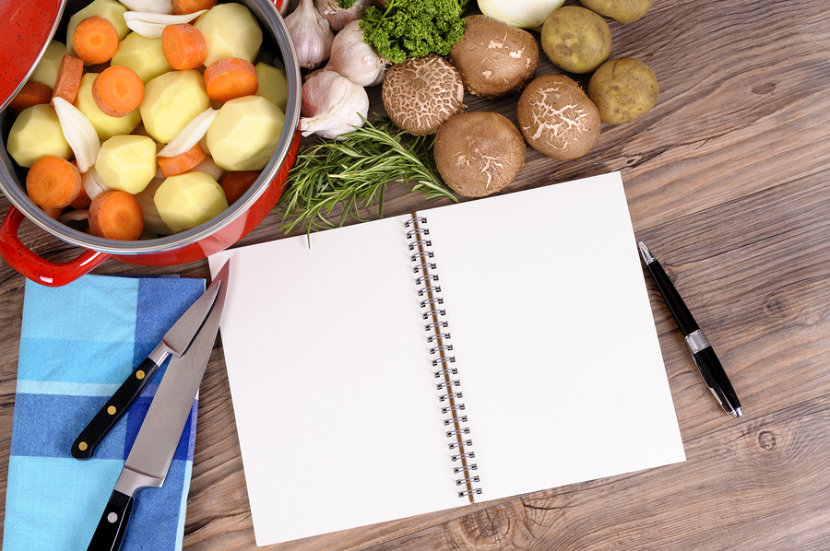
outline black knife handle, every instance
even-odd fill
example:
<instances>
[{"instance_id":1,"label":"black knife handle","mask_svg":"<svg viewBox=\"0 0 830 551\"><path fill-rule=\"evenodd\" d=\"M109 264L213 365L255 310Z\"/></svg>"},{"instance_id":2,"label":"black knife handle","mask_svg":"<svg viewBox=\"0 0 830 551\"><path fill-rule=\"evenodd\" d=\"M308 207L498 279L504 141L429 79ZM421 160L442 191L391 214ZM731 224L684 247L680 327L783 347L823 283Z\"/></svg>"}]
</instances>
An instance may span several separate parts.
<instances>
[{"instance_id":1,"label":"black knife handle","mask_svg":"<svg viewBox=\"0 0 830 551\"><path fill-rule=\"evenodd\" d=\"M108 502L88 547L88 551L117 551L121 545L133 504L133 498L114 489Z\"/></svg>"},{"instance_id":2,"label":"black knife handle","mask_svg":"<svg viewBox=\"0 0 830 551\"><path fill-rule=\"evenodd\" d=\"M146 358L131 374L81 432L73 444L71 450L71 455L77 459L89 459L98 445L112 428L120 419L146 386L158 367L153 360Z\"/></svg>"}]
</instances>

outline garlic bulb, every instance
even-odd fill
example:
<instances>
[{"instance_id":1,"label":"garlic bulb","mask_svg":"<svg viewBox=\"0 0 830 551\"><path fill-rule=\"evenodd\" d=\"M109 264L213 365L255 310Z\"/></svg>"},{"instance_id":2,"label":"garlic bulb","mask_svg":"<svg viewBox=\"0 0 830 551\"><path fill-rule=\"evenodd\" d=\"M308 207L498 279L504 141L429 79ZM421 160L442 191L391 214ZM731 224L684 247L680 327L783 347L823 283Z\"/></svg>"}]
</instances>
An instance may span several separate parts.
<instances>
[{"instance_id":1,"label":"garlic bulb","mask_svg":"<svg viewBox=\"0 0 830 551\"><path fill-rule=\"evenodd\" d=\"M315 68L329 57L334 34L328 22L316 9L311 0L301 0L299 6L289 15L284 19L296 52L300 68Z\"/></svg>"},{"instance_id":2,"label":"garlic bulb","mask_svg":"<svg viewBox=\"0 0 830 551\"><path fill-rule=\"evenodd\" d=\"M332 44L330 57L326 69L335 71L353 82L362 86L370 86L378 84L383 80L389 61L380 57L373 47L364 41L363 34L358 21L353 21L348 24L336 35Z\"/></svg>"},{"instance_id":3,"label":"garlic bulb","mask_svg":"<svg viewBox=\"0 0 830 551\"><path fill-rule=\"evenodd\" d=\"M186 23L191 21L208 10L201 10L199 11L182 15L177 15L136 11L127 11L123 15L126 24L129 29L146 38L160 38L163 30L165 26Z\"/></svg>"},{"instance_id":4,"label":"garlic bulb","mask_svg":"<svg viewBox=\"0 0 830 551\"><path fill-rule=\"evenodd\" d=\"M334 31L339 31L352 21L359 20L362 16L370 0L356 0L352 6L348 8L341 7L338 0L316 0L316 6L318 11L327 20Z\"/></svg>"},{"instance_id":5,"label":"garlic bulb","mask_svg":"<svg viewBox=\"0 0 830 551\"><path fill-rule=\"evenodd\" d=\"M513 26L523 28L537 29L541 27L547 16L563 4L565 0L526 0L519 2L512 0L478 0L478 6L483 14Z\"/></svg>"},{"instance_id":6,"label":"garlic bulb","mask_svg":"<svg viewBox=\"0 0 830 551\"><path fill-rule=\"evenodd\" d=\"M75 160L81 174L87 172L95 163L100 146L99 138L94 127L87 117L73 105L57 95L51 100L60 123L62 132L66 141L75 155Z\"/></svg>"},{"instance_id":7,"label":"garlic bulb","mask_svg":"<svg viewBox=\"0 0 830 551\"><path fill-rule=\"evenodd\" d=\"M314 72L302 86L302 117L300 121L300 129L305 137L313 133L328 138L333 138L362 126L368 113L369 105L368 96L364 88L336 72L325 70Z\"/></svg>"}]
</instances>

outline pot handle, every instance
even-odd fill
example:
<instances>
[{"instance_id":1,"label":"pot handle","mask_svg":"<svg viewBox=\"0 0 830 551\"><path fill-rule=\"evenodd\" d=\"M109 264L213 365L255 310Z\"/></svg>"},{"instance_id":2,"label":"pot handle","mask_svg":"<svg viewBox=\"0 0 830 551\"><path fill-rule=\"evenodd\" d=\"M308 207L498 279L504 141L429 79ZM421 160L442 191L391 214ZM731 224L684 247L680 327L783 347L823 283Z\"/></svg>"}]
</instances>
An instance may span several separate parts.
<instances>
[{"instance_id":1,"label":"pot handle","mask_svg":"<svg viewBox=\"0 0 830 551\"><path fill-rule=\"evenodd\" d=\"M55 287L64 285L77 279L93 269L109 258L109 254L87 249L74 260L64 263L57 263L46 260L34 253L21 242L17 235L19 226L23 218L22 212L11 205L0 227L0 254L7 263L20 273L39 284Z\"/></svg>"},{"instance_id":2,"label":"pot handle","mask_svg":"<svg viewBox=\"0 0 830 551\"><path fill-rule=\"evenodd\" d=\"M272 0L278 10L282 16L285 16L289 6L289 0Z\"/></svg>"}]
</instances>

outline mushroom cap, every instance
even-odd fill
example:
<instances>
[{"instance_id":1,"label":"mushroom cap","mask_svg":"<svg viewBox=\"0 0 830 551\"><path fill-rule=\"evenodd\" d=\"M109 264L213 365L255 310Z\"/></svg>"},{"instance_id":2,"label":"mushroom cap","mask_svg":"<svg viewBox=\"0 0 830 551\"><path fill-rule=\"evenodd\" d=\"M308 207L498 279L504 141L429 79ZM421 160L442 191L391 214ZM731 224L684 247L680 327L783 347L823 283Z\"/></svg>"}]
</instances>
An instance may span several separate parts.
<instances>
[{"instance_id":1,"label":"mushroom cap","mask_svg":"<svg viewBox=\"0 0 830 551\"><path fill-rule=\"evenodd\" d=\"M514 124L501 114L483 111L474 111L454 114L440 127L436 135L434 147L435 162L440 174L449 187L460 195L468 197L482 197L500 191L515 179L524 165L526 147L522 136Z\"/></svg>"},{"instance_id":2,"label":"mushroom cap","mask_svg":"<svg viewBox=\"0 0 830 551\"><path fill-rule=\"evenodd\" d=\"M464 107L463 102L464 90L462 80L458 70L442 57L431 53L428 57L410 58L400 64L394 65L387 71L382 87L382 100L387 113L396 126L415 135L426 135L435 133L441 125L452 115L458 112Z\"/></svg>"},{"instance_id":3,"label":"mushroom cap","mask_svg":"<svg viewBox=\"0 0 830 551\"><path fill-rule=\"evenodd\" d=\"M466 24L464 38L453 46L449 55L450 62L459 70L466 89L472 94L487 98L499 97L519 90L535 75L539 62L539 47L535 38L527 31L517 28L485 15L472 15L465 18Z\"/></svg>"},{"instance_id":4,"label":"mushroom cap","mask_svg":"<svg viewBox=\"0 0 830 551\"><path fill-rule=\"evenodd\" d=\"M558 74L551 74L538 77L529 83L520 96L517 108L517 114L520 130L529 144L538 151L552 158L563 160L577 159L589 151L599 139L601 127L600 115L596 106L582 90L578 84L568 77Z\"/></svg>"}]
</instances>

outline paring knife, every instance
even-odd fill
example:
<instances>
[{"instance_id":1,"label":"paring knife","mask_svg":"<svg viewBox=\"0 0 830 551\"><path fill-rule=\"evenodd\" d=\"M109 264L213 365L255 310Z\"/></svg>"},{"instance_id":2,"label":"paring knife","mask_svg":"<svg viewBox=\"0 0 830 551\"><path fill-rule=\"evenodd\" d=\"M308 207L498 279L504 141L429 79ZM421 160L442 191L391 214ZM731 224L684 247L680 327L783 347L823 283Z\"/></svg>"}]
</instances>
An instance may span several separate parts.
<instances>
[{"instance_id":1,"label":"paring knife","mask_svg":"<svg viewBox=\"0 0 830 551\"><path fill-rule=\"evenodd\" d=\"M173 357L164 375L146 416L89 545L88 551L117 551L120 547L132 508L135 493L143 487L161 487L166 477L208 362L216 337L226 295L229 266L227 261L215 278L211 286L218 285L218 294L207 318L187 351L179 357Z\"/></svg>"},{"instance_id":2,"label":"paring knife","mask_svg":"<svg viewBox=\"0 0 830 551\"><path fill-rule=\"evenodd\" d=\"M73 444L71 450L71 455L78 459L87 459L91 457L99 443L119 420L147 385L156 371L170 355L180 356L187 350L213 305L220 287L214 280L201 297L194 302L167 332L156 347L130 375L81 432Z\"/></svg>"}]
</instances>

